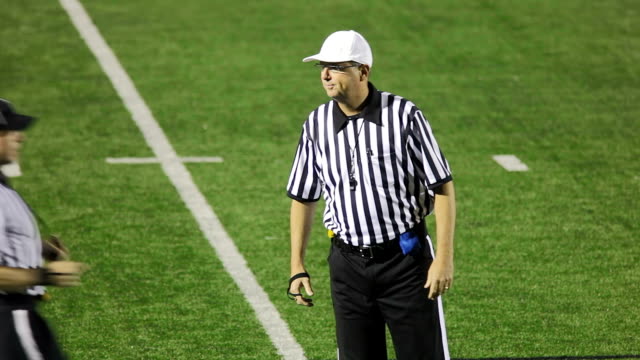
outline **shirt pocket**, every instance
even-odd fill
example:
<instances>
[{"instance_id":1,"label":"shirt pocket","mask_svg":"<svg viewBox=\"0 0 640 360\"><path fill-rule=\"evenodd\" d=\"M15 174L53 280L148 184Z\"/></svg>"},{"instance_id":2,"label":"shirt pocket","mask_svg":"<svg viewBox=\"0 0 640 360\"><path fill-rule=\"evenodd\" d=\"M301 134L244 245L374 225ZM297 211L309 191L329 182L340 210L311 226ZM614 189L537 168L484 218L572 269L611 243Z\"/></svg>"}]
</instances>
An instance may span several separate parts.
<instances>
[{"instance_id":1,"label":"shirt pocket","mask_svg":"<svg viewBox=\"0 0 640 360\"><path fill-rule=\"evenodd\" d=\"M391 151L379 153L374 153L368 150L368 161L375 179L374 180L377 187L383 187L390 184L395 184L397 175L400 169L397 162L397 157L395 151L391 150Z\"/></svg>"}]
</instances>

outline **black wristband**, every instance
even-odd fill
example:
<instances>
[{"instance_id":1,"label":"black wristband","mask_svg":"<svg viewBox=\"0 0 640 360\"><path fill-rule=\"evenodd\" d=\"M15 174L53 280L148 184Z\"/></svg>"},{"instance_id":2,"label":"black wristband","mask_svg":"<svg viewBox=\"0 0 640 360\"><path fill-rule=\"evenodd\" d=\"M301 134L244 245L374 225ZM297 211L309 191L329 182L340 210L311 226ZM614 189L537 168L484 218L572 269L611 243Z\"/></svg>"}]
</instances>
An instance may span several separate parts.
<instances>
[{"instance_id":1,"label":"black wristband","mask_svg":"<svg viewBox=\"0 0 640 360\"><path fill-rule=\"evenodd\" d=\"M302 272L294 275L289 279L289 287L288 287L286 292L289 299L294 300L296 296L302 296L302 294L300 293L291 293L290 290L291 285L294 280L305 277L310 279L310 275L306 272ZM310 299L305 299L310 302L312 300Z\"/></svg>"},{"instance_id":2,"label":"black wristband","mask_svg":"<svg viewBox=\"0 0 640 360\"><path fill-rule=\"evenodd\" d=\"M302 272L294 275L289 279L289 286L291 286L291 283L295 280L299 278L301 278L305 277L310 279L310 275L306 272Z\"/></svg>"},{"instance_id":3,"label":"black wristband","mask_svg":"<svg viewBox=\"0 0 640 360\"><path fill-rule=\"evenodd\" d=\"M51 279L51 274L48 268L46 267L42 267L37 269L38 271L38 280L37 285L50 285L52 284Z\"/></svg>"}]
</instances>

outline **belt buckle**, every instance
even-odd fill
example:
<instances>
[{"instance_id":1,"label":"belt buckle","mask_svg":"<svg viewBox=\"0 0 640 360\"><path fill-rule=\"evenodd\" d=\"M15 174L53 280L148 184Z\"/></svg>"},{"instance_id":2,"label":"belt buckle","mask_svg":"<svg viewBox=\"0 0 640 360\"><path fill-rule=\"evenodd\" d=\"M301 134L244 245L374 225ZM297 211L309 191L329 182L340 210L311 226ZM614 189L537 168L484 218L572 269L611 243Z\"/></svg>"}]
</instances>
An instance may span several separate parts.
<instances>
[{"instance_id":1,"label":"belt buckle","mask_svg":"<svg viewBox=\"0 0 640 360\"><path fill-rule=\"evenodd\" d=\"M360 256L367 259L373 259L374 257L374 251L372 246L360 246L359 249Z\"/></svg>"}]
</instances>

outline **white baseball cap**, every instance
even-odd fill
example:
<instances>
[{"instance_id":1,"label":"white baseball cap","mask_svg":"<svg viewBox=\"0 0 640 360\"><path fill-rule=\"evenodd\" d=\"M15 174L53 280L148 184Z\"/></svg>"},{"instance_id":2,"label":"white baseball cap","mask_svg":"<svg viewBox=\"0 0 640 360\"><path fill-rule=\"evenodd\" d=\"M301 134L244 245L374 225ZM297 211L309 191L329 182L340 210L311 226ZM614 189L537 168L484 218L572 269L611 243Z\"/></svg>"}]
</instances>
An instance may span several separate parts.
<instances>
[{"instance_id":1,"label":"white baseball cap","mask_svg":"<svg viewBox=\"0 0 640 360\"><path fill-rule=\"evenodd\" d=\"M373 59L371 48L365 38L357 32L352 30L346 31L338 31L333 33L326 38L318 54L304 58L302 62L317 61L332 63L352 61L372 67Z\"/></svg>"}]
</instances>

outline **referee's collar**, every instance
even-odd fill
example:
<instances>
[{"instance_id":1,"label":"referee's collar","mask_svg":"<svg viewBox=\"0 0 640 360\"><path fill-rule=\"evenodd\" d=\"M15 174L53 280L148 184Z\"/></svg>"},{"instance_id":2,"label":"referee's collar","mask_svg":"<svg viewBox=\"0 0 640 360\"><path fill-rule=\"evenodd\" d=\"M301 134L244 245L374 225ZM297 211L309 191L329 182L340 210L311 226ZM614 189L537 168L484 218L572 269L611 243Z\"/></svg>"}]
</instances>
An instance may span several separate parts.
<instances>
[{"instance_id":1,"label":"referee's collar","mask_svg":"<svg viewBox=\"0 0 640 360\"><path fill-rule=\"evenodd\" d=\"M366 107L358 114L351 116L347 116L343 113L338 104L334 99L333 102L333 116L334 130L336 134L342 130L345 127L349 120L363 118L368 121L378 125L382 125L381 118L380 94L371 82L368 82L368 87L369 93L364 102Z\"/></svg>"},{"instance_id":2,"label":"referee's collar","mask_svg":"<svg viewBox=\"0 0 640 360\"><path fill-rule=\"evenodd\" d=\"M8 187L10 186L7 178L5 174L0 170L0 185L4 185L4 186Z\"/></svg>"}]
</instances>

